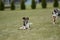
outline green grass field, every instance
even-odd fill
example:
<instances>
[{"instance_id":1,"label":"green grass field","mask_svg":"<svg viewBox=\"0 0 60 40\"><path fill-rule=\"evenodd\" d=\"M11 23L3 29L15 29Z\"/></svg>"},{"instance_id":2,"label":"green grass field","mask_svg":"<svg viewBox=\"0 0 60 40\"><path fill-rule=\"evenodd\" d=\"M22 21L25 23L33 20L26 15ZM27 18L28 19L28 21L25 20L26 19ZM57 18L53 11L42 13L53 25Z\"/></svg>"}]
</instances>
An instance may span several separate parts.
<instances>
[{"instance_id":1,"label":"green grass field","mask_svg":"<svg viewBox=\"0 0 60 40\"><path fill-rule=\"evenodd\" d=\"M52 17L51 13L53 9L54 8L49 8L45 9L41 9L29 10L22 10L8 11L0 11L0 40L60 40L60 17L58 18L55 25L52 24ZM31 26L31 30L26 29L28 30L18 30L20 26L21 28L22 24L22 17L25 17L23 16L27 16L31 19L29 21L33 23Z\"/></svg>"}]
</instances>

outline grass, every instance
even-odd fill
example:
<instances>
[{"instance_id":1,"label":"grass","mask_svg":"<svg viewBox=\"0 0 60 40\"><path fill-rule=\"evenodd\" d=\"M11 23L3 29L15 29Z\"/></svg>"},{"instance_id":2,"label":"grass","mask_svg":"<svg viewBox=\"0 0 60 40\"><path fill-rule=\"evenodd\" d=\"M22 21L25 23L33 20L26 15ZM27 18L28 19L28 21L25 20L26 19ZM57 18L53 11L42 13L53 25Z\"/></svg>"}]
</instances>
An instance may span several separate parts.
<instances>
[{"instance_id":1,"label":"grass","mask_svg":"<svg viewBox=\"0 0 60 40\"><path fill-rule=\"evenodd\" d=\"M9 11L5 10L7 11L0 11L0 40L60 40L60 18L58 18L56 22L57 22L54 26L52 23L52 17L51 13L53 9L54 8L49 8L45 9L41 9L29 10L21 10ZM22 26L22 17L25 17L23 16L27 16L31 19L29 21L33 23L31 26L31 30L18 30L18 28Z\"/></svg>"}]
</instances>

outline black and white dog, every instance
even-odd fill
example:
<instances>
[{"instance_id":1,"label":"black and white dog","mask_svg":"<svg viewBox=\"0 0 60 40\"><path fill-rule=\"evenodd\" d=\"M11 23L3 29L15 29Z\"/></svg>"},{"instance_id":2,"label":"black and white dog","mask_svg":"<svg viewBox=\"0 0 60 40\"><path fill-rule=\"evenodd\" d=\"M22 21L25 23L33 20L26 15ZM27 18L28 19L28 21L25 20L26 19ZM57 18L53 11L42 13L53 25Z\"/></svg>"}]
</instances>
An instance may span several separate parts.
<instances>
[{"instance_id":1,"label":"black and white dog","mask_svg":"<svg viewBox=\"0 0 60 40\"><path fill-rule=\"evenodd\" d=\"M56 23L56 19L58 15L58 9L54 9L52 13L53 23L54 25Z\"/></svg>"},{"instance_id":2,"label":"black and white dog","mask_svg":"<svg viewBox=\"0 0 60 40\"><path fill-rule=\"evenodd\" d=\"M29 17L25 17L21 18L23 19L23 26L19 28L22 29L30 29L30 25L33 23L29 23Z\"/></svg>"}]
</instances>

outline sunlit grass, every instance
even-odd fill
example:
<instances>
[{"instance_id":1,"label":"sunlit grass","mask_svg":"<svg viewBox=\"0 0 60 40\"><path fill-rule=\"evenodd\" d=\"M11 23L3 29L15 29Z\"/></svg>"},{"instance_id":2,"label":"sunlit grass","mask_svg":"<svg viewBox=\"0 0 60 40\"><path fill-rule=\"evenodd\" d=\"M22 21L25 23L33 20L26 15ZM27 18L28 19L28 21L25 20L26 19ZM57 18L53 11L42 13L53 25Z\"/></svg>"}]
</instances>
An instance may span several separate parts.
<instances>
[{"instance_id":1,"label":"sunlit grass","mask_svg":"<svg viewBox=\"0 0 60 40\"><path fill-rule=\"evenodd\" d=\"M52 12L52 10L55 8L50 8L44 9L40 8L40 10L38 6L37 9L33 10L28 9L30 10L26 9L27 10L19 10L9 11L11 10L7 11L9 10L1 11L0 12L0 40L60 40L60 18L58 18L55 25L52 24L52 14L51 16ZM31 30L18 30L18 28L22 26L22 17L25 17L23 16L27 16L31 19L29 21L33 23L31 26Z\"/></svg>"}]
</instances>

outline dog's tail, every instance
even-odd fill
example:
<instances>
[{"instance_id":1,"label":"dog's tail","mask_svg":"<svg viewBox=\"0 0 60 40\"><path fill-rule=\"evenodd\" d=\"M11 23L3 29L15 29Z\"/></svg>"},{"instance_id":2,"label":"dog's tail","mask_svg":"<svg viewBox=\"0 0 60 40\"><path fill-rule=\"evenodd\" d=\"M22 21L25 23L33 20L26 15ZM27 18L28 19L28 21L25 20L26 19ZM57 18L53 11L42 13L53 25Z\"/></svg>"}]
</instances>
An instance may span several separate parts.
<instances>
[{"instance_id":1,"label":"dog's tail","mask_svg":"<svg viewBox=\"0 0 60 40\"><path fill-rule=\"evenodd\" d=\"M27 23L30 25L32 25L32 23Z\"/></svg>"}]
</instances>

